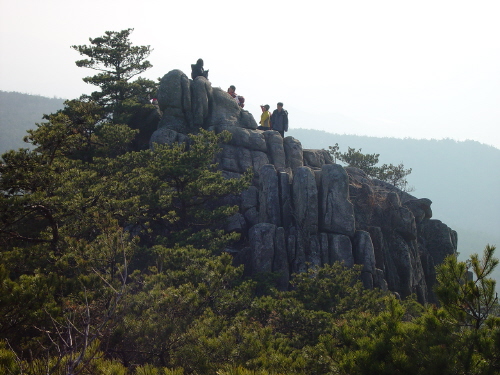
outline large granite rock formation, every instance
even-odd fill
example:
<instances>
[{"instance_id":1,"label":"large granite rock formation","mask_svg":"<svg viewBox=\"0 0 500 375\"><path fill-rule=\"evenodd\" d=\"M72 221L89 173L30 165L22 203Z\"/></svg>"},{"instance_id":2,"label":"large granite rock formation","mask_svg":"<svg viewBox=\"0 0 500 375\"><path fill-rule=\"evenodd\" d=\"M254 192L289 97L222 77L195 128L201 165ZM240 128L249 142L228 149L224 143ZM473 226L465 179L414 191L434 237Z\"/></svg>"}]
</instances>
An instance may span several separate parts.
<instances>
[{"instance_id":1,"label":"large granite rock formation","mask_svg":"<svg viewBox=\"0 0 500 375\"><path fill-rule=\"evenodd\" d=\"M162 78L158 94L159 107L164 112L158 129L151 138L151 142L163 143L184 142L187 134L201 128L212 130L219 133L226 129L233 135L229 144L223 146L218 158L219 166L228 178L237 178L249 168L253 169L255 177L252 185L238 197L240 212L229 219L225 230L239 230L242 234L242 240L236 249L235 262L244 263L248 275L274 271L278 276L279 288L286 289L293 273L305 271L309 268L340 261L350 268L356 263L362 266L362 283L368 288L388 289L404 297L415 294L420 302L436 302L432 287L435 281L435 266L443 261L445 256L455 253L457 248L457 234L440 221L432 219L431 200L419 199L379 180L372 179L359 169L343 167L334 163L326 150L304 150L298 140L292 137L282 138L278 132L257 130L257 125L252 115L239 107L229 95L219 88L213 88L205 77L197 77L194 81L178 70L173 70Z\"/></svg>"}]
</instances>

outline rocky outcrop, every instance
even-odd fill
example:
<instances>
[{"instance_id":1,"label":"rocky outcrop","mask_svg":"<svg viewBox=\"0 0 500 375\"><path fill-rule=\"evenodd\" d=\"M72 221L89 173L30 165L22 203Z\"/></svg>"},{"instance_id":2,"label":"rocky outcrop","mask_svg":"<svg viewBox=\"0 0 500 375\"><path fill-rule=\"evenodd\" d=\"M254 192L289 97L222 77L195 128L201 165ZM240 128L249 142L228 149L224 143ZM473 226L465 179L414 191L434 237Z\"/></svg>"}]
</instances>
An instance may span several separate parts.
<instances>
[{"instance_id":1,"label":"rocky outcrop","mask_svg":"<svg viewBox=\"0 0 500 375\"><path fill-rule=\"evenodd\" d=\"M208 129L218 127L220 131L226 128L236 128L257 129L257 124L252 115L239 107L235 100L220 88L213 88L210 82L203 75L191 80L180 70L172 70L161 79L157 96L159 107L163 115L158 127L159 132L163 127L183 134L195 133L200 128ZM259 146L268 147L262 141ZM240 132L239 135L245 138L245 134ZM266 147L258 151L267 151Z\"/></svg>"},{"instance_id":2,"label":"rocky outcrop","mask_svg":"<svg viewBox=\"0 0 500 375\"><path fill-rule=\"evenodd\" d=\"M232 135L232 139L224 145L216 160L227 178L237 178L250 168L254 173L253 184L237 199L241 211L226 222L226 230L235 230L242 233L242 240L232 252L235 256L235 261L244 264L247 275L275 272L279 288L286 289L293 274L315 267L342 261L348 268L357 264L362 266L361 279L365 287L390 290L404 297L415 294L420 302L436 302L431 288L435 282L435 267L448 255L457 252L457 233L438 220L432 219L431 201L425 198L419 199L384 182L371 178L359 169L342 167L334 162L326 150L303 150L300 141L292 137L282 138L277 131L260 131L251 113L241 109L229 95L219 88L213 88L205 77L197 77L194 81L178 70L173 70L162 78L157 98L163 115L158 129L151 138L151 143L165 143L184 142L189 132L194 132L201 127L219 133L227 129Z\"/></svg>"}]
</instances>

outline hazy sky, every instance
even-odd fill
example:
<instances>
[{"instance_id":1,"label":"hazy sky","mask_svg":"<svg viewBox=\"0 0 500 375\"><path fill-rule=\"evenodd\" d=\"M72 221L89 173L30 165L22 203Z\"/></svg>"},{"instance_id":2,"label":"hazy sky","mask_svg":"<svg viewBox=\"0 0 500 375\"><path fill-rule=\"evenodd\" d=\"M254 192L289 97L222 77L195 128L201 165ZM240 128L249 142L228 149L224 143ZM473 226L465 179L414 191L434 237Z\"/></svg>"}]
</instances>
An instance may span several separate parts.
<instances>
[{"instance_id":1,"label":"hazy sky","mask_svg":"<svg viewBox=\"0 0 500 375\"><path fill-rule=\"evenodd\" d=\"M150 45L154 50L149 59L154 67L142 75L153 80L173 69L181 69L189 76L190 65L200 57L204 59L213 86L225 88L233 84L246 99L246 108L256 116L260 116L260 104L270 104L273 109L278 101L283 101L290 114L290 126L320 129L338 133L400 137L472 139L500 148L500 1L439 1L346 1L222 1L166 0L162 1L98 0L27 0L20 2L0 0L0 90L69 98L92 92L95 88L82 82L81 78L94 73L73 64L81 56L69 47L74 44L88 44L88 38L101 36L106 30L117 31L131 27L135 29L130 39L137 45Z\"/></svg>"}]
</instances>

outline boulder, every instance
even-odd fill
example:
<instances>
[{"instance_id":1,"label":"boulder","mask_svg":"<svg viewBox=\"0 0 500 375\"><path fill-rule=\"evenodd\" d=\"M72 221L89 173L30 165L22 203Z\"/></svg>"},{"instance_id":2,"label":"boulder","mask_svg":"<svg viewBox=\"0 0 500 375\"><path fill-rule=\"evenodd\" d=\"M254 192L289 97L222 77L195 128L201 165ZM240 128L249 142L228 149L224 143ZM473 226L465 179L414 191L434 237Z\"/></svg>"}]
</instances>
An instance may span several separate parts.
<instances>
[{"instance_id":1,"label":"boulder","mask_svg":"<svg viewBox=\"0 0 500 375\"><path fill-rule=\"evenodd\" d=\"M219 163L219 167L224 170L229 171L240 173L246 172L249 168L252 169L253 167L253 162L252 158L251 151L245 148L235 146L227 144L223 144L220 149L222 149L217 158L217 162Z\"/></svg>"},{"instance_id":2,"label":"boulder","mask_svg":"<svg viewBox=\"0 0 500 375\"><path fill-rule=\"evenodd\" d=\"M362 270L370 273L374 276L376 266L374 248L369 233L365 231L356 231L353 241L353 253L355 265L356 264L364 265Z\"/></svg>"},{"instance_id":3,"label":"boulder","mask_svg":"<svg viewBox=\"0 0 500 375\"><path fill-rule=\"evenodd\" d=\"M303 154L304 165L308 166L312 168L321 168L325 164L333 164L333 160L330 155L328 151L324 150L304 149Z\"/></svg>"},{"instance_id":4,"label":"boulder","mask_svg":"<svg viewBox=\"0 0 500 375\"><path fill-rule=\"evenodd\" d=\"M374 250L369 233L364 231L356 231L353 242L353 251L354 259L355 263L363 265L361 279L365 288L372 289L374 286L374 276L376 275L375 258Z\"/></svg>"},{"instance_id":5,"label":"boulder","mask_svg":"<svg viewBox=\"0 0 500 375\"><path fill-rule=\"evenodd\" d=\"M283 143L283 139L279 132L273 130L269 130L263 132L266 142L267 148L267 153L269 157L270 162L275 166L278 171L284 171L286 166L285 159L285 153Z\"/></svg>"},{"instance_id":6,"label":"boulder","mask_svg":"<svg viewBox=\"0 0 500 375\"><path fill-rule=\"evenodd\" d=\"M192 124L191 103L190 81L186 75L180 70L172 70L161 79L157 94L159 107L163 114L161 126L173 129L187 135Z\"/></svg>"},{"instance_id":7,"label":"boulder","mask_svg":"<svg viewBox=\"0 0 500 375\"><path fill-rule=\"evenodd\" d=\"M248 170L252 170L253 168L253 160L252 155L250 150L245 148L240 147L239 149L238 147L238 165L241 172L242 173L246 172Z\"/></svg>"},{"instance_id":8,"label":"boulder","mask_svg":"<svg viewBox=\"0 0 500 375\"><path fill-rule=\"evenodd\" d=\"M163 114L163 115L158 124L158 128L164 128L174 130L182 134L187 134L189 133L188 129L189 129L185 120L183 117L179 117L166 114Z\"/></svg>"},{"instance_id":9,"label":"boulder","mask_svg":"<svg viewBox=\"0 0 500 375\"><path fill-rule=\"evenodd\" d=\"M193 124L195 128L199 128L204 127L208 119L210 111L210 107L213 105L212 100L212 93L213 91L210 82L206 78L202 76L198 76L193 80L191 85L192 97L192 112Z\"/></svg>"},{"instance_id":10,"label":"boulder","mask_svg":"<svg viewBox=\"0 0 500 375\"><path fill-rule=\"evenodd\" d=\"M414 199L404 202L404 206L408 208L413 214L415 218L416 223L421 223L425 219L430 219L432 216L432 211L431 207L432 201L426 198L420 199Z\"/></svg>"},{"instance_id":11,"label":"boulder","mask_svg":"<svg viewBox=\"0 0 500 375\"><path fill-rule=\"evenodd\" d=\"M218 134L225 130L231 133L231 138L228 143L235 146L245 148L256 151L267 152L267 147L265 139L262 131L256 130L247 129L239 127L233 126L223 126L222 125L214 127L214 129Z\"/></svg>"},{"instance_id":12,"label":"boulder","mask_svg":"<svg viewBox=\"0 0 500 375\"><path fill-rule=\"evenodd\" d=\"M292 224L292 197L290 180L290 176L284 172L280 172L278 181L279 185L280 208L281 214L281 223L284 228L289 228Z\"/></svg>"},{"instance_id":13,"label":"boulder","mask_svg":"<svg viewBox=\"0 0 500 375\"><path fill-rule=\"evenodd\" d=\"M424 220L419 227L420 229L421 236L424 242L424 245L428 252L432 257L436 265L442 263L446 256L456 253L457 249L457 233L449 228L447 225L438 220L430 219L432 220Z\"/></svg>"},{"instance_id":14,"label":"boulder","mask_svg":"<svg viewBox=\"0 0 500 375\"><path fill-rule=\"evenodd\" d=\"M374 287L378 288L384 291L388 291L388 287L387 282L385 279L384 272L380 269L376 268L376 273L373 279L374 285Z\"/></svg>"},{"instance_id":15,"label":"boulder","mask_svg":"<svg viewBox=\"0 0 500 375\"><path fill-rule=\"evenodd\" d=\"M318 235L310 235L307 239L306 246L305 251L306 249L306 260L310 267L321 267L322 264L321 259L321 247Z\"/></svg>"},{"instance_id":16,"label":"boulder","mask_svg":"<svg viewBox=\"0 0 500 375\"><path fill-rule=\"evenodd\" d=\"M321 180L319 192L320 200L320 227L322 231L333 233L342 234L353 237L355 229L355 222L353 206L349 199L349 182L347 174L343 167L337 164L327 164L322 166L321 173Z\"/></svg>"},{"instance_id":17,"label":"boulder","mask_svg":"<svg viewBox=\"0 0 500 375\"><path fill-rule=\"evenodd\" d=\"M328 238L328 234L326 233L319 233L320 256L321 260L321 265L323 266L325 265L330 264L329 247Z\"/></svg>"},{"instance_id":18,"label":"boulder","mask_svg":"<svg viewBox=\"0 0 500 375\"><path fill-rule=\"evenodd\" d=\"M244 217L241 213L236 213L228 218L224 227L224 230L229 233L230 232L242 233L246 231L247 227L246 221Z\"/></svg>"},{"instance_id":19,"label":"boulder","mask_svg":"<svg viewBox=\"0 0 500 375\"><path fill-rule=\"evenodd\" d=\"M390 289L399 293L402 298L404 298L412 294L414 283L414 272L416 271L413 267L415 260L412 255L410 246L402 237L395 233L390 237L388 239L388 250L390 258L394 266L392 269L392 279L388 280Z\"/></svg>"},{"instance_id":20,"label":"boulder","mask_svg":"<svg viewBox=\"0 0 500 375\"><path fill-rule=\"evenodd\" d=\"M248 135L249 133L248 142L248 146L245 146L248 148L252 150L264 152L267 152L267 147L266 143L265 138L262 131L258 130L247 129Z\"/></svg>"},{"instance_id":21,"label":"boulder","mask_svg":"<svg viewBox=\"0 0 500 375\"><path fill-rule=\"evenodd\" d=\"M348 236L337 234L328 234L328 243L329 263L332 264L336 262L341 262L347 267L354 267L354 259L351 240Z\"/></svg>"},{"instance_id":22,"label":"boulder","mask_svg":"<svg viewBox=\"0 0 500 375\"><path fill-rule=\"evenodd\" d=\"M383 234L380 227L371 226L373 227L368 227L368 231L370 235L374 249L376 268L377 268L383 271L385 270L385 260L383 248L384 245L383 240Z\"/></svg>"},{"instance_id":23,"label":"boulder","mask_svg":"<svg viewBox=\"0 0 500 375\"><path fill-rule=\"evenodd\" d=\"M258 200L259 192L256 186L251 186L247 188L249 189L244 190L241 194L241 201L240 210L245 211L253 207L257 207L258 205Z\"/></svg>"},{"instance_id":24,"label":"boulder","mask_svg":"<svg viewBox=\"0 0 500 375\"><path fill-rule=\"evenodd\" d=\"M259 199L260 207L259 211L260 215L260 222L271 223L277 226L281 226L280 204L279 195L278 176L276 170L272 164L267 164L262 167L260 171Z\"/></svg>"},{"instance_id":25,"label":"boulder","mask_svg":"<svg viewBox=\"0 0 500 375\"><path fill-rule=\"evenodd\" d=\"M247 227L251 227L259 223L260 223L260 216L258 211L256 207L251 207L244 213L244 217L247 223Z\"/></svg>"},{"instance_id":26,"label":"boulder","mask_svg":"<svg viewBox=\"0 0 500 375\"><path fill-rule=\"evenodd\" d=\"M259 151L251 151L251 155L254 174L254 175L257 179L260 175L260 171L263 166L270 163L267 154L263 152Z\"/></svg>"},{"instance_id":27,"label":"boulder","mask_svg":"<svg viewBox=\"0 0 500 375\"><path fill-rule=\"evenodd\" d=\"M293 172L297 168L304 166L302 145L301 145L300 141L290 136L284 138L284 142L283 142L285 154L285 164L286 168L288 168Z\"/></svg>"},{"instance_id":28,"label":"boulder","mask_svg":"<svg viewBox=\"0 0 500 375\"><path fill-rule=\"evenodd\" d=\"M209 116L208 121L208 127L231 126L238 126L238 121L240 117L240 108L234 99L226 92L219 88L213 88L212 94L213 102L212 112Z\"/></svg>"},{"instance_id":29,"label":"boulder","mask_svg":"<svg viewBox=\"0 0 500 375\"><path fill-rule=\"evenodd\" d=\"M245 172L240 169L239 164L238 156L239 148L231 145L225 144L221 146L222 149L217 158L218 163L220 168L224 170L234 172L241 173Z\"/></svg>"},{"instance_id":30,"label":"boulder","mask_svg":"<svg viewBox=\"0 0 500 375\"><path fill-rule=\"evenodd\" d=\"M278 227L275 233L275 250L273 264L273 272L277 273L277 278L276 282L279 290L288 290L289 284L289 279L290 275L287 251L286 247L285 232L284 228Z\"/></svg>"},{"instance_id":31,"label":"boulder","mask_svg":"<svg viewBox=\"0 0 500 375\"><path fill-rule=\"evenodd\" d=\"M295 225L299 228L300 231L306 234L316 234L318 231L318 194L315 177L311 169L307 167L300 167L295 170L292 186Z\"/></svg>"},{"instance_id":32,"label":"boulder","mask_svg":"<svg viewBox=\"0 0 500 375\"><path fill-rule=\"evenodd\" d=\"M254 130L258 128L258 125L253 116L248 111L241 109L240 112L240 116L238 125L244 128L250 129Z\"/></svg>"},{"instance_id":33,"label":"boulder","mask_svg":"<svg viewBox=\"0 0 500 375\"><path fill-rule=\"evenodd\" d=\"M287 253L288 262L290 269L290 273L295 273L299 271L297 271L296 260L297 256L296 251L296 240L297 242L296 236L293 228L292 227L286 239L286 243ZM305 262L305 259L301 260Z\"/></svg>"},{"instance_id":34,"label":"boulder","mask_svg":"<svg viewBox=\"0 0 500 375\"><path fill-rule=\"evenodd\" d=\"M260 223L250 228L249 234L250 255L252 274L272 272L275 250L275 245L276 227L274 224L266 223Z\"/></svg>"},{"instance_id":35,"label":"boulder","mask_svg":"<svg viewBox=\"0 0 500 375\"><path fill-rule=\"evenodd\" d=\"M393 211L393 225L394 230L398 232L405 240L415 240L417 237L417 231L415 219L411 211L405 207L400 207Z\"/></svg>"},{"instance_id":36,"label":"boulder","mask_svg":"<svg viewBox=\"0 0 500 375\"><path fill-rule=\"evenodd\" d=\"M152 135L150 139L150 148L153 148L154 144L166 144L171 145L175 143L184 143L190 141L187 135L165 127L161 127L155 131Z\"/></svg>"}]
</instances>

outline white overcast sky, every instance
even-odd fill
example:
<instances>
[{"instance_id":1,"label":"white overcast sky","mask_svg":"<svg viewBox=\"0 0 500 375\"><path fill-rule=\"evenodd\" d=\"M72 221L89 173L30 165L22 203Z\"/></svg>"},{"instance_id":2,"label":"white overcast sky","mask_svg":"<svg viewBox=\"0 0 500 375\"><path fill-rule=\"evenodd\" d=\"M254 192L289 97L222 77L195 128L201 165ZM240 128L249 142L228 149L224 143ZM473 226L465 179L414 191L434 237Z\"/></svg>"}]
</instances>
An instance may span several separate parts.
<instances>
[{"instance_id":1,"label":"white overcast sky","mask_svg":"<svg viewBox=\"0 0 500 375\"><path fill-rule=\"evenodd\" d=\"M68 98L95 91L94 87L81 82L81 78L94 73L73 64L81 56L69 47L74 44L88 44L88 38L101 36L106 30L117 31L134 27L131 39L135 45L150 45L154 50L149 59L154 67L142 75L153 80L173 69L180 69L190 76L190 64L203 57L213 86L225 88L233 84L246 99L246 108L257 117L261 115L259 105L269 103L273 109L278 101L283 101L290 114L290 126L325 130L335 133L394 137L472 139L500 148L500 0L442 1L384 1L319 1L315 0L297 1L150 0L141 2L128 0L36 0L14 1L0 0L0 90Z\"/></svg>"}]
</instances>

